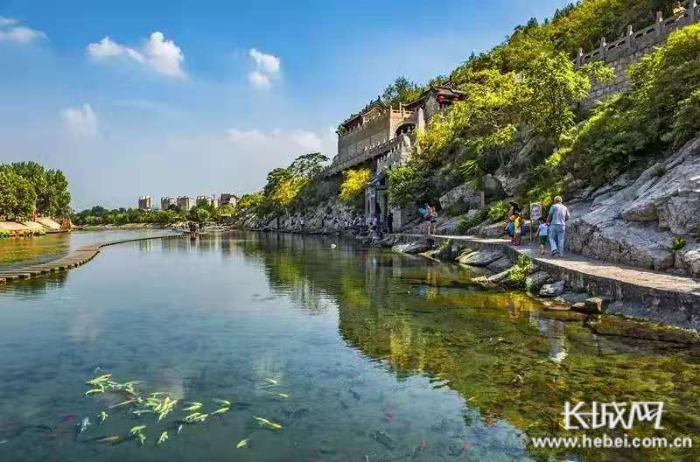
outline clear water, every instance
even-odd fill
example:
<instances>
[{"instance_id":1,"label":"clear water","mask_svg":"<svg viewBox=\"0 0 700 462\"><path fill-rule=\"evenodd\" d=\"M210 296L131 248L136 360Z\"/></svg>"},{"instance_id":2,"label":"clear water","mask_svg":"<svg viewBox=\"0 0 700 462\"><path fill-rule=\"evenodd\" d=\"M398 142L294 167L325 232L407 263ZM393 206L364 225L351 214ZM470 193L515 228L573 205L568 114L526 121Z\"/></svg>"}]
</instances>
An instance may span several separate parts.
<instances>
[{"instance_id":1,"label":"clear water","mask_svg":"<svg viewBox=\"0 0 700 462\"><path fill-rule=\"evenodd\" d=\"M525 443L528 435L562 434L558 422L564 400L667 400L670 415L665 423L670 435L695 435L698 428L698 358L694 350L672 345L596 337L578 321L555 319L525 294L483 291L470 284L467 270L413 257L360 248L339 239L269 234L241 233L129 243L107 248L89 264L68 273L0 286L0 461L292 461L444 461L601 460L697 460L692 452L589 452L565 453L535 451ZM219 407L211 399L232 400L231 412L176 431L185 414L180 408L158 424L152 415L136 416L127 407L107 408L125 399L123 394L85 395L87 379L109 372L119 381L140 380L141 393L170 392L174 398L202 402L207 413ZM96 443L97 437L128 435L130 427L147 424L145 446L131 440L114 445ZM255 415L281 424L279 431L258 425ZM73 430L85 416L93 423L78 437ZM154 442L166 428L170 438L158 447ZM106 409L110 416L98 426L97 414ZM236 445L245 438L249 445L237 450Z\"/></svg>"},{"instance_id":2,"label":"clear water","mask_svg":"<svg viewBox=\"0 0 700 462\"><path fill-rule=\"evenodd\" d=\"M0 239L0 270L9 270L31 264L38 264L58 258L65 255L70 251L86 245L113 240L117 240L141 236L145 237L172 233L168 230L154 229L136 229L131 230L85 231L74 231L70 233L62 233L48 234L43 236L15 238L6 238Z\"/></svg>"}]
</instances>

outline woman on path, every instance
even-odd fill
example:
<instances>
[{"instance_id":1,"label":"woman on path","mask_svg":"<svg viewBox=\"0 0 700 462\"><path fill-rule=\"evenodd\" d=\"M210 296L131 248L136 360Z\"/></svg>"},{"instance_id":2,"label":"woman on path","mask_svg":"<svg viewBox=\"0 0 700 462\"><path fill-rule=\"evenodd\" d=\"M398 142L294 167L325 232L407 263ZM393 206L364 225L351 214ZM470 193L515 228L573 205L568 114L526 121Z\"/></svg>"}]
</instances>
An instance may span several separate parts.
<instances>
[{"instance_id":1,"label":"woman on path","mask_svg":"<svg viewBox=\"0 0 700 462\"><path fill-rule=\"evenodd\" d=\"M561 196L556 196L554 199L554 203L549 210L548 219L549 228L548 229L548 235L552 256L557 257L564 255L564 250L566 223L570 218L570 214L568 208L562 204L563 200Z\"/></svg>"}]
</instances>

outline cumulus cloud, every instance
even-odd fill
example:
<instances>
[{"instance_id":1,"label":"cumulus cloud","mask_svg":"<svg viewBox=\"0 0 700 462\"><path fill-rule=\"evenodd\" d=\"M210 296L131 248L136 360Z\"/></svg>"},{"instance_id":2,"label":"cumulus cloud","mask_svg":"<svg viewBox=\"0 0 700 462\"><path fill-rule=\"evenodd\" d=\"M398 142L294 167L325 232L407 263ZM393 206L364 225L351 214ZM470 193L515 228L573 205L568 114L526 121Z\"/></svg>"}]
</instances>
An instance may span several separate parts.
<instances>
[{"instance_id":1,"label":"cumulus cloud","mask_svg":"<svg viewBox=\"0 0 700 462\"><path fill-rule=\"evenodd\" d=\"M148 67L158 73L172 78L181 79L187 78L183 68L184 60L184 55L181 49L171 40L166 40L161 32L156 31L152 33L142 46L138 49L119 44L107 36L98 42L89 44L86 49L88 54L93 58L99 61L118 60L132 61Z\"/></svg>"},{"instance_id":2,"label":"cumulus cloud","mask_svg":"<svg viewBox=\"0 0 700 462\"><path fill-rule=\"evenodd\" d=\"M85 103L82 107L71 108L67 108L61 111L60 115L65 128L70 135L80 138L93 138L97 136L99 132L98 121L97 115L89 104Z\"/></svg>"},{"instance_id":3,"label":"cumulus cloud","mask_svg":"<svg viewBox=\"0 0 700 462\"><path fill-rule=\"evenodd\" d=\"M9 18L0 16L0 42L10 42L23 45L31 43L42 39L46 39L46 35L40 31L19 25L18 21L14 18Z\"/></svg>"},{"instance_id":4,"label":"cumulus cloud","mask_svg":"<svg viewBox=\"0 0 700 462\"><path fill-rule=\"evenodd\" d=\"M248 74L249 81L255 88L268 88L271 86L272 80L278 77L280 72L281 64L280 58L273 55L262 52L254 48L249 50L249 55L253 62L255 69Z\"/></svg>"}]
</instances>

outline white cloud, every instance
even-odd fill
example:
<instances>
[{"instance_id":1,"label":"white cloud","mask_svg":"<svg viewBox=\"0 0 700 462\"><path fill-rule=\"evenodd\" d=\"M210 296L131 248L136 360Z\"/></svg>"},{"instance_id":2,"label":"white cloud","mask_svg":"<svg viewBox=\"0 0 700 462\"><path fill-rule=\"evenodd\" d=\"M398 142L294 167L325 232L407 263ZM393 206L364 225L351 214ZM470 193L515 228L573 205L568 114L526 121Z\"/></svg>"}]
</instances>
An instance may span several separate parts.
<instances>
[{"instance_id":1,"label":"white cloud","mask_svg":"<svg viewBox=\"0 0 700 462\"><path fill-rule=\"evenodd\" d=\"M273 55L262 52L254 48L249 50L249 55L253 62L256 69L248 74L249 81L254 87L264 89L271 87L272 80L278 77L281 69L280 58Z\"/></svg>"},{"instance_id":2,"label":"white cloud","mask_svg":"<svg viewBox=\"0 0 700 462\"><path fill-rule=\"evenodd\" d=\"M278 73L280 69L280 59L276 56L264 53L254 48L249 51L250 56L253 60L257 66L259 70L267 74L273 75Z\"/></svg>"},{"instance_id":3,"label":"white cloud","mask_svg":"<svg viewBox=\"0 0 700 462\"><path fill-rule=\"evenodd\" d=\"M46 39L46 35L40 31L23 26L18 25L18 21L13 18L9 18L0 16L0 42L13 42L19 44L28 44L41 39Z\"/></svg>"},{"instance_id":4,"label":"white cloud","mask_svg":"<svg viewBox=\"0 0 700 462\"><path fill-rule=\"evenodd\" d=\"M254 87L261 88L266 89L264 88L269 88L271 84L270 79L268 76L258 71L254 71L249 73L248 77L250 82Z\"/></svg>"},{"instance_id":5,"label":"white cloud","mask_svg":"<svg viewBox=\"0 0 700 462\"><path fill-rule=\"evenodd\" d=\"M61 111L60 115L65 128L72 136L80 138L93 138L97 136L99 132L98 121L97 115L89 104L85 103L82 107L72 108L67 108Z\"/></svg>"},{"instance_id":6,"label":"white cloud","mask_svg":"<svg viewBox=\"0 0 700 462\"><path fill-rule=\"evenodd\" d=\"M182 79L186 78L186 74L182 67L184 62L184 55L181 49L171 40L166 40L161 32L156 31L151 34L149 38L139 50L117 43L107 36L98 42L89 44L86 49L89 55L95 59L103 61L122 58L147 66L156 72L172 78Z\"/></svg>"}]
</instances>

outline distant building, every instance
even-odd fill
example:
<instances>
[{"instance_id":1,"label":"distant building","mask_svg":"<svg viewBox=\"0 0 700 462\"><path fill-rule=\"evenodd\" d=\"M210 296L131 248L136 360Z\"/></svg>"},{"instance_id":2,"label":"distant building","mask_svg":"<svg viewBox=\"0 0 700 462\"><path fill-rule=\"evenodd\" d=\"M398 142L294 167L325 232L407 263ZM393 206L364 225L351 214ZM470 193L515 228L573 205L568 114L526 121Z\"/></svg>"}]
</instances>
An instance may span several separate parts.
<instances>
[{"instance_id":1,"label":"distant building","mask_svg":"<svg viewBox=\"0 0 700 462\"><path fill-rule=\"evenodd\" d=\"M222 193L219 200L219 206L229 205L234 208L237 204L239 199L236 195L227 193Z\"/></svg>"},{"instance_id":2,"label":"distant building","mask_svg":"<svg viewBox=\"0 0 700 462\"><path fill-rule=\"evenodd\" d=\"M179 206L182 211L188 211L194 207L195 206L195 202L193 198L186 196L181 196L177 198L177 202L178 208Z\"/></svg>"},{"instance_id":3,"label":"distant building","mask_svg":"<svg viewBox=\"0 0 700 462\"><path fill-rule=\"evenodd\" d=\"M177 206L177 198L169 196L165 197L161 197L161 209L165 211L165 210L169 210L171 206Z\"/></svg>"},{"instance_id":4,"label":"distant building","mask_svg":"<svg viewBox=\"0 0 700 462\"><path fill-rule=\"evenodd\" d=\"M142 210L151 210L152 206L152 198L149 196L140 196L138 200L138 208Z\"/></svg>"}]
</instances>

